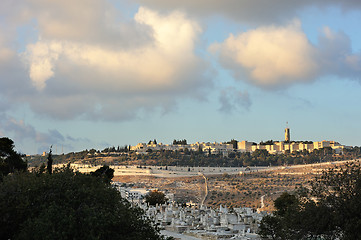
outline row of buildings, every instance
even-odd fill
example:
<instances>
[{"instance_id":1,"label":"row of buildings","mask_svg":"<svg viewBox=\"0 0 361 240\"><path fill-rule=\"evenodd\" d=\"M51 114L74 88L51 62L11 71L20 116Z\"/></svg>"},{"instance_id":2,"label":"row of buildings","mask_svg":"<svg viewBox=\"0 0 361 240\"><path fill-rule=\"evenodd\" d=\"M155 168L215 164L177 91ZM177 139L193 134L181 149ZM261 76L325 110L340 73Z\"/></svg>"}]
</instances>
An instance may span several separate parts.
<instances>
[{"instance_id":1,"label":"row of buildings","mask_svg":"<svg viewBox=\"0 0 361 240\"><path fill-rule=\"evenodd\" d=\"M258 149L264 149L268 151L268 152L272 154L285 153L286 151L290 152L299 151L304 151L311 152L317 149L331 148L333 150L338 154L341 154L345 146L337 142L333 141L328 141L308 142L310 141L305 142L299 141L301 142L291 142L281 141L277 142L256 144L251 142L243 141L238 143L238 149L242 152L252 152Z\"/></svg>"},{"instance_id":2,"label":"row of buildings","mask_svg":"<svg viewBox=\"0 0 361 240\"><path fill-rule=\"evenodd\" d=\"M212 143L198 142L190 144L168 144L156 143L151 140L148 144L144 143L139 143L135 146L131 146L130 149L140 154L146 154L152 151L166 150L175 151L198 151L202 150L206 154L222 154L226 156L232 152L253 152L259 149L263 149L267 151L272 154L278 154L287 152L302 151L312 152L316 149L330 148L333 149L336 154L341 154L346 146L334 141L321 141L317 142L305 141L290 141L290 129L286 127L285 132L285 141L268 141L264 143L262 142L258 144L253 142L243 141L232 143L220 143L214 142Z\"/></svg>"}]
</instances>

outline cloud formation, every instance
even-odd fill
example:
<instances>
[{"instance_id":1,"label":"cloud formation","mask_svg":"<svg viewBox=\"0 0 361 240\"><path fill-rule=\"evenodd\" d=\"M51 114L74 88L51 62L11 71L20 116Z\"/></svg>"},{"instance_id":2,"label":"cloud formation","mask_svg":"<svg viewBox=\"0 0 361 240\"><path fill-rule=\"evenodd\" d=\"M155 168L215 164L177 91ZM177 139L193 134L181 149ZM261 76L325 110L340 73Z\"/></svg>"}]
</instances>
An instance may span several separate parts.
<instances>
[{"instance_id":1,"label":"cloud formation","mask_svg":"<svg viewBox=\"0 0 361 240\"><path fill-rule=\"evenodd\" d=\"M40 152L44 151L48 151L50 146L49 144L60 144L64 142L64 138L58 131L54 129L50 130L46 133L37 131L32 125L26 124L23 120L18 120L5 114L0 114L1 118L0 123L1 124L0 131L1 135L5 135L7 136L12 135L16 142L23 143L29 140L38 145L37 151Z\"/></svg>"},{"instance_id":2,"label":"cloud formation","mask_svg":"<svg viewBox=\"0 0 361 240\"><path fill-rule=\"evenodd\" d=\"M325 28L319 39L319 46L315 46L311 44L302 30L299 22L296 21L286 26L277 26L261 27L241 33L235 36L232 33L224 42L211 45L209 49L213 54L217 56L220 63L232 72L236 79L245 80L263 88L286 87L294 83L305 82L314 80L323 75L333 75L350 77L355 76L359 73L361 68L360 55L353 54L350 46L350 42L348 38L345 34L332 32L329 28Z\"/></svg>"},{"instance_id":3,"label":"cloud formation","mask_svg":"<svg viewBox=\"0 0 361 240\"><path fill-rule=\"evenodd\" d=\"M207 63L194 52L202 30L197 22L187 17L184 13L175 11L167 14L160 14L141 6L133 19L127 20L121 17L121 13L110 7L108 1L91 0L92 3L81 1L71 4L58 0L51 1L29 0L14 3L6 0L2 3L9 7L8 11L15 14L8 14L1 10L8 22L14 24L15 29L32 20L38 30L31 32L38 37L26 46L19 57L10 46L12 41L0 41L0 68L4 68L0 75L4 75L4 82L0 83L4 88L0 90L0 95L18 102L26 102L32 110L39 114L61 119L73 119L78 117L94 120L121 120L133 118L141 111L145 112L160 108L166 111L172 108L179 97L202 97L201 92L211 85L207 76ZM12 71L7 70L11 64ZM8 90L15 93L11 96Z\"/></svg>"},{"instance_id":4,"label":"cloud formation","mask_svg":"<svg viewBox=\"0 0 361 240\"><path fill-rule=\"evenodd\" d=\"M83 143L89 144L96 145L87 138L76 138L69 136L70 135L65 136L56 129L49 129L45 132L36 130L36 129L33 125L26 123L22 120L18 120L11 116L3 113L0 116L0 137L5 136L10 136L14 140L19 151L22 151L21 146L28 145L30 141L30 143L37 146L36 152L40 153L45 151L48 152L51 145L58 147L62 146L68 151L75 150L75 146L85 144ZM29 149L31 147L27 146L25 148Z\"/></svg>"},{"instance_id":5,"label":"cloud formation","mask_svg":"<svg viewBox=\"0 0 361 240\"><path fill-rule=\"evenodd\" d=\"M172 108L179 98L186 97L201 98L212 83L209 76L210 67L197 50L202 30L198 22L186 15L183 11L208 14L222 14L240 20L255 17L262 20L285 16L308 6L332 6L337 1L300 1L292 4L284 0L272 1L272 8L269 1L206 1L187 1L180 2L156 0L140 2L151 7L168 10L160 12L144 7L139 8L133 19L127 19L106 0L81 0L71 4L66 1L27 0L19 1L3 0L1 4L0 39L0 78L5 79L0 82L0 97L6 100L6 104L0 102L0 109L4 109L7 104L27 104L35 113L61 119L84 118L94 120L121 120L134 118L141 112L148 112L161 109L167 111ZM311 81L322 75L332 74L357 78L360 70L360 54L353 54L350 47L350 41L344 33L334 33L328 29L321 36L317 47L311 44L302 30L300 23L296 21L288 25L280 25L262 26L247 32L232 35L222 43L214 44L209 48L218 58L224 68L230 69L236 78L248 81L264 88L284 87L294 83ZM29 32L33 35L20 44L26 47L20 51L14 47L19 29L25 26L33 29ZM348 1L340 4L346 9L361 7L358 1Z\"/></svg>"},{"instance_id":6,"label":"cloud formation","mask_svg":"<svg viewBox=\"0 0 361 240\"><path fill-rule=\"evenodd\" d=\"M197 16L201 15L205 16L214 15L222 15L234 20L250 23L261 24L278 23L286 21L294 17L300 11L308 7L316 7L320 8L331 7L340 7L344 10L348 10L361 9L361 2L357 0L340 1L336 0L330 0L326 1L322 0L306 0L300 1L278 0L255 0L251 1L247 0L228 0L224 1L214 0L199 0L195 1L191 0L176 1L162 0L136 0L142 4L157 9L168 10L180 9L193 14Z\"/></svg>"},{"instance_id":7,"label":"cloud formation","mask_svg":"<svg viewBox=\"0 0 361 240\"><path fill-rule=\"evenodd\" d=\"M196 23L186 19L184 14L176 13L163 17L154 12L141 7L135 17L136 23L147 25L153 30L154 43L151 45L142 46L136 49L125 49L117 50L104 48L100 46L75 42L52 40L51 41L41 40L34 44L28 45L26 53L30 68L30 77L37 88L41 90L45 87L45 82L53 76L55 67L61 74L66 74L68 79L72 77L73 71L69 73L64 71L75 65L77 68L86 70L90 76L83 76L79 80L88 87L100 90L122 92L132 92L161 90L163 87L169 90L181 87L188 79L183 79L180 85L178 76L187 70L194 71L194 68L200 66L200 61L193 53L197 36L200 32L200 28ZM101 85L106 86L105 89Z\"/></svg>"},{"instance_id":8,"label":"cloud formation","mask_svg":"<svg viewBox=\"0 0 361 240\"><path fill-rule=\"evenodd\" d=\"M361 53L354 53L352 50L350 38L346 34L342 32L336 32L332 31L329 27L325 27L322 32L319 36L318 45L318 52L317 50L319 64L321 68L320 74L325 75L333 75L355 79L361 80L360 76L361 70Z\"/></svg>"},{"instance_id":9,"label":"cloud formation","mask_svg":"<svg viewBox=\"0 0 361 240\"><path fill-rule=\"evenodd\" d=\"M241 91L230 87L223 89L220 93L219 100L221 105L219 109L219 111L229 114L234 112L235 111L243 110L247 110L247 112L252 104L252 102L249 95L247 91Z\"/></svg>"}]
</instances>

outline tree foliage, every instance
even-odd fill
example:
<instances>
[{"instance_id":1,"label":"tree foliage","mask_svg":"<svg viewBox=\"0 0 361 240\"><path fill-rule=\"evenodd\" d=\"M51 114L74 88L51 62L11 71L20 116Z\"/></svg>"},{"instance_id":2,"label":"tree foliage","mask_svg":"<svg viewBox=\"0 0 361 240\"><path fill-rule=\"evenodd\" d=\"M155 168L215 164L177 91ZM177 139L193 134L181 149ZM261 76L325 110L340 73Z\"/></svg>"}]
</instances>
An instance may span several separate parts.
<instances>
[{"instance_id":1,"label":"tree foliage","mask_svg":"<svg viewBox=\"0 0 361 240\"><path fill-rule=\"evenodd\" d=\"M233 148L234 149L238 149L238 141L234 139L230 140L232 141L225 142L228 144L232 144Z\"/></svg>"},{"instance_id":2,"label":"tree foliage","mask_svg":"<svg viewBox=\"0 0 361 240\"><path fill-rule=\"evenodd\" d=\"M166 198L164 193L160 191L156 190L152 190L154 191L150 191L145 197L145 201L150 205L163 204L167 201L167 198Z\"/></svg>"},{"instance_id":3,"label":"tree foliage","mask_svg":"<svg viewBox=\"0 0 361 240\"><path fill-rule=\"evenodd\" d=\"M324 172L321 176L311 183L310 189L302 188L295 194L283 193L275 202L275 206L276 210L273 215L266 217L262 220L259 233L262 237L270 239L355 239L359 239L361 235L361 171L359 162L349 162L345 166L332 168Z\"/></svg>"},{"instance_id":4,"label":"tree foliage","mask_svg":"<svg viewBox=\"0 0 361 240\"><path fill-rule=\"evenodd\" d=\"M153 144L157 144L157 140L155 139L152 141L151 139L148 143L148 145Z\"/></svg>"},{"instance_id":5,"label":"tree foliage","mask_svg":"<svg viewBox=\"0 0 361 240\"><path fill-rule=\"evenodd\" d=\"M69 168L59 170L55 169L52 174L18 173L7 176L0 185L0 239L161 239L159 233L153 226L150 220L145 217L141 209L134 207L127 201L121 197L119 192L109 184L105 183L99 178L87 174L75 173Z\"/></svg>"},{"instance_id":6,"label":"tree foliage","mask_svg":"<svg viewBox=\"0 0 361 240\"><path fill-rule=\"evenodd\" d=\"M187 140L186 139L180 140L178 140L174 139L172 144L175 145L187 145Z\"/></svg>"},{"instance_id":7,"label":"tree foliage","mask_svg":"<svg viewBox=\"0 0 361 240\"><path fill-rule=\"evenodd\" d=\"M0 138L0 181L2 178L2 176L6 176L7 174L12 173L16 171L25 171L27 168L27 164L22 158L21 154L17 153L14 149L15 147L14 142L10 139L6 137L2 137L4 138Z\"/></svg>"},{"instance_id":8,"label":"tree foliage","mask_svg":"<svg viewBox=\"0 0 361 240\"><path fill-rule=\"evenodd\" d=\"M111 181L114 176L114 169L113 169L106 165L103 165L103 166L95 171L90 173L93 176L101 178L106 183L110 183Z\"/></svg>"}]
</instances>

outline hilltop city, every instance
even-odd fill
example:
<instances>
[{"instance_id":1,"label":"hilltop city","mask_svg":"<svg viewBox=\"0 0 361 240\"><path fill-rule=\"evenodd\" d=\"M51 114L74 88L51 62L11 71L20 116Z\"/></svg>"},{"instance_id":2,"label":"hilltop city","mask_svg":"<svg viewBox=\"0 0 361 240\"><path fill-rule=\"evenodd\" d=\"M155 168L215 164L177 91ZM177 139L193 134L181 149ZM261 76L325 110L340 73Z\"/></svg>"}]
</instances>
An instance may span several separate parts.
<instances>
[{"instance_id":1,"label":"hilltop city","mask_svg":"<svg viewBox=\"0 0 361 240\"><path fill-rule=\"evenodd\" d=\"M166 144L158 143L155 141L150 141L148 144L144 143L139 143L135 146L131 146L130 150L137 152L139 154L146 154L151 151L168 150L172 151L187 150L197 151L201 149L206 154L221 154L224 156L228 156L232 152L236 151L241 153L246 152L253 152L259 149L265 149L271 154L277 154L298 151L304 151L311 152L316 149L320 149L330 147L338 154L342 153L343 149L348 147L334 141L321 141L317 142L307 141L291 141L290 134L290 128L285 128L285 141L272 141L262 142L258 144L253 142L241 141L240 142L233 140L233 142L221 143L214 142L214 143L197 142L189 145L185 140L178 141L174 141L173 144Z\"/></svg>"}]
</instances>

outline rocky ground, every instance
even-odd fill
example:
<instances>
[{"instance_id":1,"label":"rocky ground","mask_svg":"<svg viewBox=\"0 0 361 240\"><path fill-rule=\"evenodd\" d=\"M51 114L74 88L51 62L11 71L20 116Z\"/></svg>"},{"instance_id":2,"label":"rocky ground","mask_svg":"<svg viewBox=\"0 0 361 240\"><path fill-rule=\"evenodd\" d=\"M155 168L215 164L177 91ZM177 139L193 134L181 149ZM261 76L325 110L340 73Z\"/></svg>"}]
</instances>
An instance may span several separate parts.
<instances>
[{"instance_id":1,"label":"rocky ground","mask_svg":"<svg viewBox=\"0 0 361 240\"><path fill-rule=\"evenodd\" d=\"M264 171L254 171L241 174L229 174L207 175L208 193L205 202L207 206L217 207L221 204L231 207L243 207L262 208L262 210L273 211L273 202L283 191L293 191L298 187L302 185L308 185L309 181L314 179L325 169L336 166L333 164L313 164L313 165L294 167L284 167L276 170ZM112 180L126 183L133 188L157 188L162 191L167 191L175 194L175 201L182 202L192 201L197 203L201 202L206 193L206 185L205 180L202 176L166 178L150 176L117 176ZM262 207L261 202L262 195L264 200Z\"/></svg>"}]
</instances>

